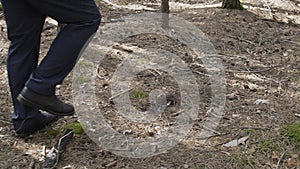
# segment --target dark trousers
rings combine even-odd
[[[10,88],[12,96],[14,111],[12,116],[12,120],[14,124],[20,123],[23,119],[34,118],[38,118],[40,112],[35,108],[25,106],[16,100],[18,95],[25,85],[30,89],[40,94],[47,95],[54,95],[56,85],[61,83],[73,68],[80,53],[91,37],[97,30],[100,24],[101,16],[97,7],[93,0],[1,0],[8,30],[8,37],[11,42],[8,55],[7,64],[7,68]],[[40,39],[46,15],[66,25],[57,36],[50,47],[49,51],[38,66],[38,61],[40,46]]]

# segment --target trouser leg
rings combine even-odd
[[[14,109],[12,116],[12,120],[14,124],[20,123],[26,118],[34,118],[39,116],[39,112],[38,109],[22,105],[16,98],[24,86],[30,75],[37,67],[39,53],[40,43],[40,36],[43,26],[45,18],[45,15],[37,11],[33,8],[27,3],[23,1],[19,0],[2,0],[2,3],[6,20],[8,31],[8,37],[11,42],[9,49],[8,57],[7,62],[7,67],[9,83]]]
[[[40,1],[32,0],[26,0],[36,9],[40,11],[43,14],[51,17],[62,23],[68,24],[63,28],[55,39],[45,57],[27,82],[26,86],[37,93],[45,95],[55,95],[55,86],[61,83],[64,79],[74,67],[80,53],[90,38],[96,31],[100,23],[101,17],[98,8],[93,0],[38,0]]]
[[[26,118],[36,118],[40,115],[38,109],[25,106],[18,102],[16,98],[27,80],[27,86],[38,93],[49,95],[55,94],[55,85],[60,84],[74,66],[81,50],[91,36],[97,29],[100,23],[100,15],[97,7],[93,0],[41,0],[37,1],[33,0],[2,0],[2,3],[8,27],[8,36],[11,42],[7,64],[9,83],[12,95],[14,107],[13,121],[17,121]],[[49,16],[68,25],[62,30],[54,41],[49,51],[38,67],[37,67],[40,39],[40,35],[45,18],[45,16]]]

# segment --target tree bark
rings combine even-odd
[[[170,11],[169,6],[169,0],[163,0],[161,1],[161,5],[162,21],[162,28],[166,29],[169,28],[169,15]]]
[[[222,4],[222,8],[231,9],[237,9],[242,10],[243,8],[240,2],[240,0],[223,0]]]
[[[170,12],[169,7],[169,0],[161,0],[161,12],[164,13],[169,13]]]

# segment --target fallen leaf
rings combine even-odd
[[[274,161],[278,161],[280,157],[280,156],[279,152],[275,151],[274,150],[272,154],[272,158]]]
[[[290,158],[286,160],[286,166],[289,168],[294,168],[298,167],[300,162],[295,158]]]
[[[246,142],[249,138],[249,136],[245,136],[247,137],[241,137],[243,138],[233,140],[227,143],[222,145],[222,146],[227,147],[234,147],[239,145],[243,145],[247,143]]]
[[[242,145],[246,144],[246,143],[249,138],[249,136],[245,136],[247,137],[243,137],[239,139],[238,140],[238,145]]]

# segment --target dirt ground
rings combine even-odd
[[[207,139],[204,145],[199,145],[199,135],[205,115],[200,116],[186,139],[167,152],[156,156],[141,159],[127,158],[115,155],[100,148],[85,134],[76,134],[61,157],[57,167],[66,169],[105,168],[153,168],[158,169],[197,168],[219,169],[226,168],[271,168],[300,168],[299,142],[293,142],[281,132],[282,126],[300,121],[300,118],[294,115],[300,113],[300,2],[296,0],[284,1],[286,5],[279,6],[275,3],[261,1],[249,0],[243,2],[247,10],[228,10],[212,7],[189,9],[181,8],[171,11],[172,14],[183,18],[197,26],[200,30],[204,32],[214,46],[222,60],[225,69],[226,83],[226,98],[225,113],[214,135]],[[78,120],[77,116],[63,118],[51,126],[25,139],[14,138],[10,117],[12,107],[8,85],[6,69],[6,59],[9,42],[6,36],[6,27],[2,13],[0,23],[1,32],[0,75],[0,168],[19,169],[28,168],[31,163],[35,162],[35,168],[40,168],[40,162],[46,151],[52,147],[63,131],[65,126]],[[125,39],[122,43],[126,44],[130,43],[145,49],[152,48],[163,49],[171,52],[182,58],[193,72],[197,79],[201,99],[199,112],[207,112],[210,104],[210,87],[207,77],[200,61],[192,59],[193,53],[189,48],[167,37],[150,34],[143,34]],[[151,133],[133,123],[129,123],[117,113],[113,103],[108,99],[111,97],[109,79],[111,79],[115,69],[122,60],[120,56],[113,54],[108,54],[98,67],[98,73],[102,78],[96,79],[97,101],[101,109],[105,111],[104,115],[111,123],[114,129],[122,133],[130,130],[133,137],[148,137],[157,134],[155,129]],[[152,90],[158,88],[165,90],[169,105],[164,112],[165,116],[159,123],[164,127],[166,121],[173,122],[173,114],[178,111],[180,96],[176,82],[165,72],[149,70],[140,73],[135,79],[130,92],[133,105],[138,109],[144,111],[150,106],[147,97],[134,97],[134,92],[148,93]],[[142,12],[128,9],[116,8],[102,1],[97,2],[103,17],[103,25],[122,16]],[[42,36],[41,57],[45,54],[51,42],[57,34],[56,27],[53,23],[46,21]],[[67,101],[72,101],[72,73],[57,90],[57,94],[64,97]],[[205,5],[219,3],[219,1],[189,0],[177,0],[174,2]],[[160,8],[155,0],[143,1],[138,0],[129,2],[147,6],[157,10]],[[242,138],[248,139],[237,146],[229,147],[223,146],[228,142]],[[111,1],[121,6],[128,5],[128,1],[118,0]],[[55,130],[59,131],[58,135],[50,133]]]

